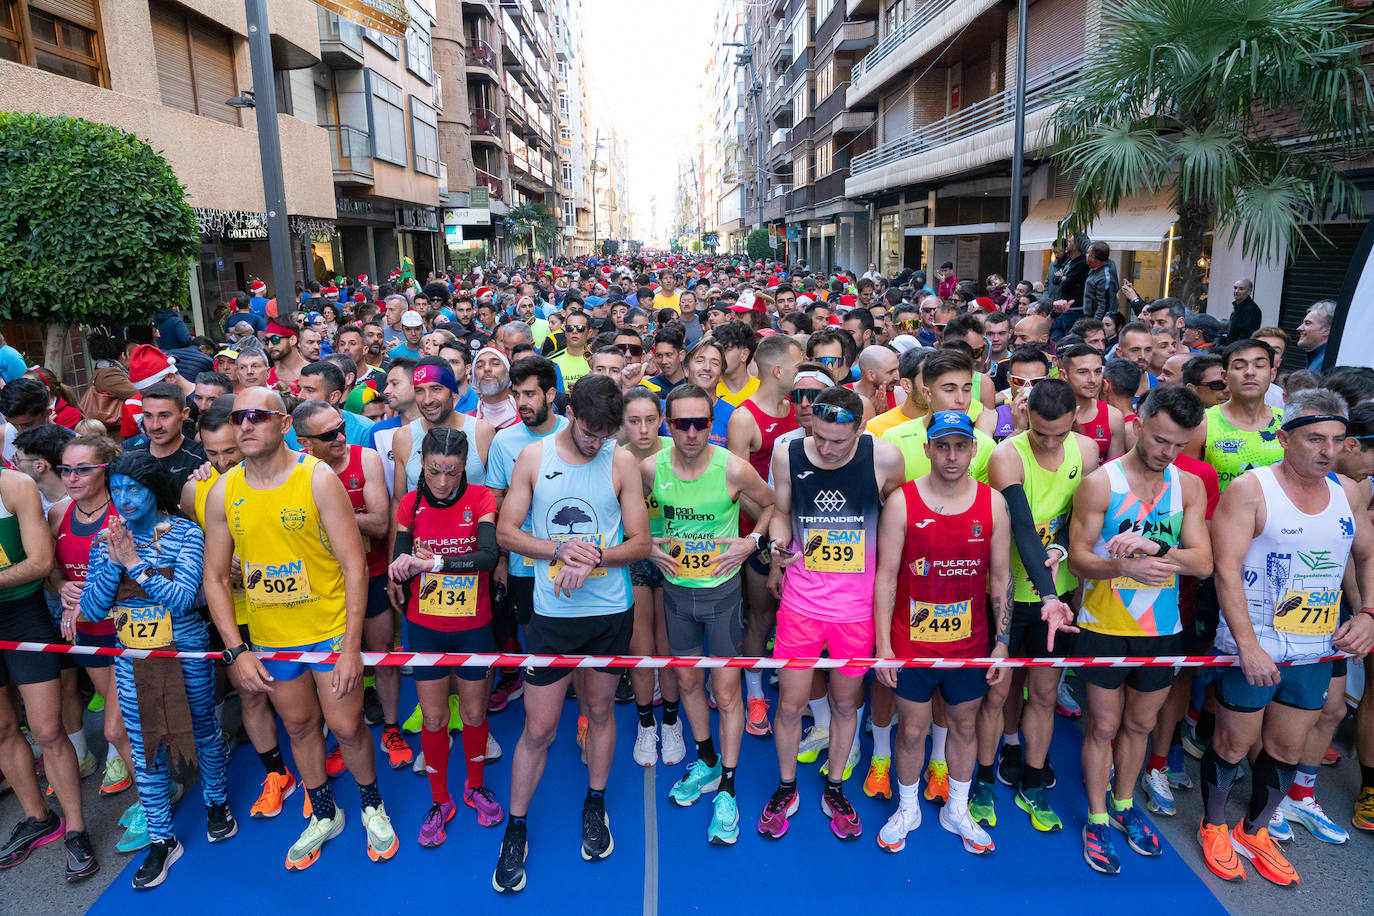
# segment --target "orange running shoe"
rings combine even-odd
[[[406,742],[399,729],[394,727],[384,730],[381,743],[383,749],[387,752],[391,768],[400,769],[409,766],[414,758],[413,752]]]
[[[346,770],[346,764],[343,757],[341,747],[336,744],[327,757],[326,762],[326,771],[328,778],[332,779],[337,778]]]
[[[943,806],[948,800],[949,794],[949,784],[948,765],[946,761],[932,760],[928,762],[925,774],[926,785],[923,793],[926,801]]]
[[[1244,865],[1232,844],[1229,828],[1225,824],[1213,826],[1204,821],[1200,824],[1198,836],[1203,851],[1205,864],[1217,876],[1228,881],[1243,881],[1246,877]]]
[[[1234,849],[1241,857],[1248,858],[1261,876],[1280,886],[1296,886],[1299,882],[1299,877],[1292,865],[1285,857],[1277,843],[1269,836],[1267,827],[1262,827],[1254,834],[1245,833],[1243,822],[1231,831],[1231,842]]]
[[[870,767],[863,785],[863,793],[871,798],[880,797],[888,799],[892,797],[890,781],[891,756],[871,756]]]
[[[273,818],[280,814],[284,801],[296,790],[298,783],[290,773],[269,772],[264,780],[262,792],[251,808],[250,816],[257,819]]]
[[[756,736],[768,736],[772,731],[768,716],[769,704],[768,699],[761,697],[755,697],[747,699],[747,714],[746,731],[750,734]]]
[[[588,727],[588,719],[584,716],[579,716],[577,723],[576,741],[580,751],[581,762],[585,765],[587,761],[585,747],[585,743]]]

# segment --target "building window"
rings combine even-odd
[[[566,143],[571,143],[571,129],[567,126],[562,126],[559,128],[560,140]]]
[[[573,168],[572,164],[568,162],[564,162],[561,167],[562,179],[562,187],[571,190],[573,186]]]
[[[561,117],[567,118],[570,114],[570,106],[569,97],[566,92],[560,92],[558,97],[559,111]]]
[[[566,228],[576,228],[576,214],[574,201],[569,200],[563,200],[562,205],[563,223]]]
[[[224,103],[238,94],[231,33],[208,20],[169,4],[155,3],[150,5],[152,33],[161,98],[164,105],[236,125],[240,123],[238,112]]]
[[[405,56],[407,69],[425,82],[433,82],[433,70],[431,38],[428,33],[415,28],[407,29],[405,40]]]
[[[831,57],[825,64],[816,71],[815,88],[815,97],[818,103],[828,97],[834,89],[835,65],[835,58]]]
[[[405,97],[401,87],[374,72],[369,70],[372,132],[374,149],[374,157],[401,166],[409,165],[408,147],[406,137]]]
[[[811,38],[810,19],[809,15],[803,13],[793,28],[792,40],[793,50],[793,59],[795,60],[801,57]]]
[[[794,99],[794,112],[793,114],[794,124],[811,115],[810,96],[811,88],[809,82],[803,82],[796,93]]]
[[[815,8],[814,18],[818,24],[824,22],[831,12],[835,5],[835,0],[817,0]]]
[[[411,124],[414,146],[414,169],[423,174],[437,177],[440,173],[437,127],[437,113],[433,108],[412,96],[409,98],[411,111]]]
[[[96,0],[0,0],[0,58],[99,86],[108,85],[103,59],[103,49]]]
[[[833,139],[828,139],[819,145],[816,151],[816,177],[821,177],[831,173],[834,169],[833,161],[834,157],[834,150]]]
[[[800,188],[810,183],[808,164],[808,159],[804,157],[793,160],[793,188]]]
[[[560,82],[567,82],[568,72],[567,62],[561,60],[557,62],[557,74]]]
[[[398,37],[370,29],[364,29],[363,34],[373,44],[394,59],[400,59],[400,42]]]

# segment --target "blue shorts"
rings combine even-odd
[[[75,645],[113,648],[118,646],[118,641],[116,633],[100,634],[93,634],[77,631],[74,642]],[[73,654],[69,656],[76,665],[89,669],[111,667],[114,663],[114,657],[106,656]]]
[[[297,679],[308,671],[325,672],[333,670],[333,663],[312,663],[262,659],[261,661],[268,674],[275,680],[287,681]],[[271,647],[253,643],[251,648],[256,652],[265,652],[276,651],[299,652],[313,651],[322,652],[341,652],[343,633],[331,639],[307,645],[288,647]]]
[[[986,669],[971,668],[951,669],[904,668],[899,670],[896,691],[898,697],[908,701],[920,703],[930,702],[937,687],[947,704],[956,705],[983,698],[989,691]]]
[[[1274,686],[1254,686],[1249,683],[1240,667],[1220,668],[1216,677],[1217,700],[1228,708],[1238,712],[1252,712],[1261,710],[1272,702],[1308,711],[1321,709],[1325,703],[1332,678],[1332,662],[1279,667],[1280,683]]]
[[[453,631],[443,631],[417,624],[407,618],[404,623],[403,642],[406,651],[433,653],[497,653],[497,647],[490,625],[467,630]],[[417,666],[413,667],[413,677],[416,681],[439,680],[454,672],[461,680],[478,681],[485,679],[490,673],[490,668],[479,666]]]

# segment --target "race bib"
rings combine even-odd
[[[645,497],[645,503],[649,518],[655,520],[662,518],[662,512],[660,504],[654,495],[651,493]]]
[[[13,565],[6,551],[4,550],[3,545],[0,545],[0,570],[6,569]]]
[[[690,579],[701,579],[710,578],[715,574],[711,567],[725,549],[715,539],[681,539],[673,538],[668,548],[668,554],[677,561],[677,576]]]
[[[451,618],[475,617],[477,613],[477,598],[478,580],[476,575],[423,573],[419,584],[418,607],[422,614]]]
[[[1165,590],[1175,588],[1177,584],[1177,574],[1170,574],[1162,585],[1147,585],[1128,576],[1112,577],[1110,584],[1113,589],[1122,590]]]
[[[144,649],[160,649],[172,645],[173,635],[171,618],[166,608],[160,605],[150,605],[130,608],[120,607],[116,609],[116,626],[119,642],[127,648]]]
[[[521,556],[521,564],[523,568],[533,570],[534,566],[534,562],[533,558]]]
[[[972,630],[971,602],[967,600],[951,604],[933,604],[912,600],[910,604],[910,638],[913,642],[928,643],[943,643],[960,641],[968,637]]]
[[[599,533],[592,535],[551,535],[549,539],[555,542],[582,541],[594,544],[600,549],[604,550],[603,536]],[[550,562],[548,570],[548,579],[551,581],[556,579],[564,564],[561,560]],[[598,578],[607,576],[607,570],[604,566],[595,568],[589,573],[588,578]]]
[[[1044,546],[1047,547],[1053,542],[1063,523],[1064,517],[1060,516],[1044,522],[1038,521],[1036,523],[1037,532]]]
[[[312,595],[310,584],[302,561],[298,560],[291,563],[276,565],[243,564],[244,586],[250,600],[256,604],[286,604],[310,599]]]
[[[1339,621],[1340,589],[1318,590],[1290,590],[1275,612],[1274,625],[1277,631],[1293,635],[1310,636],[1329,636],[1335,632]]]
[[[865,531],[861,529],[839,529],[811,528],[804,531],[805,538],[802,550],[805,570],[817,572],[864,573],[865,553]]]

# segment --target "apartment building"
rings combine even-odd
[[[741,0],[718,0],[713,16],[713,42],[708,52],[708,61],[704,81],[706,110],[703,120],[703,140],[705,165],[703,182],[709,234],[718,235],[718,250],[731,252],[743,250],[745,237],[752,226],[745,214],[746,185],[752,181],[756,158],[751,156],[746,135],[744,108],[749,103],[747,69],[736,66],[736,58],[745,40],[746,4]]]
[[[192,277],[193,323],[198,331],[213,326],[213,311],[236,290],[246,289],[251,278],[272,276],[254,111],[227,106],[227,101],[253,88],[243,3],[225,0],[0,0],[0,109],[79,117],[119,127],[144,139],[165,157],[185,187],[200,224],[203,244]],[[334,188],[330,176],[330,134],[319,126],[313,94],[294,92],[294,86],[322,59],[315,5],[309,0],[273,0],[269,23],[279,100],[279,124],[293,255],[300,280],[313,274],[310,249],[333,236],[335,212]]]

